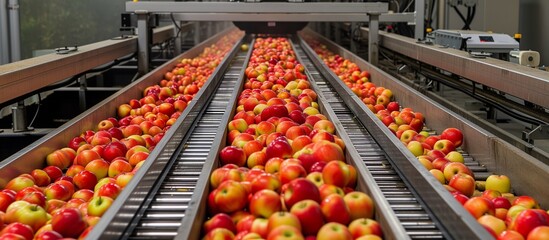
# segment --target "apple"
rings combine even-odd
[[[269,232],[268,225],[268,219],[262,218],[256,218],[253,222],[251,228],[250,227],[250,232],[259,234],[261,237],[266,238]]]
[[[108,176],[109,163],[106,161],[102,159],[95,159],[90,162],[85,166],[85,170],[90,172],[94,174],[98,180]]]
[[[4,217],[4,221],[9,224],[10,223],[18,222],[29,226],[35,231],[37,230],[47,223],[48,219],[47,213],[41,206],[34,204],[24,204],[17,207],[9,208]],[[15,202],[11,205],[18,203],[19,202]]]
[[[18,201],[20,200],[28,202],[34,204],[36,204],[42,207],[45,207],[46,203],[46,197],[42,191],[42,190],[36,187],[27,187],[16,194],[15,200]]]
[[[5,212],[9,205],[15,201],[15,195],[11,195],[8,193],[4,192],[0,192],[0,211]]]
[[[254,193],[250,200],[249,206],[248,206],[250,213],[257,217],[267,218],[276,212],[280,211],[282,208],[282,204],[280,195],[276,192],[272,190],[267,189],[263,189]]]
[[[94,189],[94,187],[97,183],[97,178],[95,174],[89,171],[85,170],[76,174],[73,178],[73,183],[80,189]]]
[[[278,227],[281,226],[285,225],[294,227],[300,231],[301,231],[301,225],[299,219],[293,214],[289,212],[279,211],[278,211],[269,216],[268,221],[267,228],[269,232]]]
[[[212,217],[203,224],[203,232],[206,234],[215,229],[216,228],[224,228],[232,232],[232,233],[236,233],[237,232],[235,223],[234,223],[232,219],[229,215],[222,213],[218,213]]]
[[[34,180],[31,175],[26,174],[29,176],[24,175],[26,176],[21,175],[11,180],[6,184],[5,189],[8,189],[18,192],[27,187],[30,187],[35,185]]]
[[[450,180],[448,184],[451,187],[455,189],[461,193],[469,197],[471,197],[473,194],[475,190],[475,182],[474,178],[467,174],[463,173],[456,173]]]
[[[248,199],[246,188],[240,183],[232,180],[228,180],[220,184],[217,189],[217,193],[214,198],[214,202],[217,208],[222,212],[226,213],[230,213],[235,212],[244,208],[248,204],[247,197]]]
[[[131,180],[135,174],[136,173],[130,172],[126,172],[128,173],[123,173],[116,176],[116,184],[122,188],[124,188]]]
[[[276,158],[274,157],[283,158],[288,158],[292,156],[293,151],[292,147],[287,140],[286,137],[277,137],[277,138],[270,142],[267,146],[266,151],[267,159]]]
[[[48,166],[55,166],[60,168],[61,169],[65,169],[70,166],[71,163],[73,159],[71,157],[67,152],[60,150],[56,150],[46,156],[46,162]]]
[[[495,190],[501,193],[509,193],[511,189],[511,183],[509,177],[508,177],[504,175],[490,175],[486,180],[486,182],[485,189],[490,190]]]
[[[529,209],[538,209],[540,208],[538,202],[533,198],[529,196],[519,196],[515,198],[512,203],[513,206],[518,205],[523,206]]]
[[[383,235],[382,230],[380,225],[377,221],[367,218],[358,218],[353,221],[349,224],[348,229],[351,234],[353,237],[353,239],[357,239],[362,236],[370,235],[374,235],[380,237],[384,236]]]
[[[245,166],[246,164],[246,155],[242,149],[234,146],[227,146],[220,151],[220,158],[221,162],[223,165],[228,164],[235,164],[238,166]]]
[[[507,227],[504,221],[494,216],[490,215],[483,215],[477,219],[478,222],[485,227],[489,228],[494,231],[495,235],[500,235],[501,233],[507,229]]]
[[[354,238],[353,237],[346,226],[342,224],[335,222],[329,222],[320,228],[317,235],[317,240],[351,240]]]
[[[301,200],[292,206],[290,212],[296,216],[299,220],[302,227],[303,233],[307,236],[312,235],[316,235],[319,229],[324,225],[323,214],[319,204],[315,201],[309,199]]]
[[[282,117],[288,117],[288,109],[283,105],[271,105],[273,106],[269,106],[263,109],[259,115],[261,116],[261,121],[267,121],[269,118],[273,117],[277,117],[281,118]]]
[[[446,182],[446,180],[444,176],[443,172],[437,169],[430,169],[429,171],[435,178],[436,179],[442,184],[445,184]]]
[[[366,194],[362,192],[355,191],[347,193],[344,197],[344,200],[348,208],[350,213],[351,221],[356,219],[363,218],[373,218],[374,214],[374,204],[371,198]]]
[[[304,238],[300,230],[293,226],[283,225],[275,228],[270,231],[267,237],[267,240],[303,240]]]
[[[281,182],[283,185],[292,181],[299,178],[304,178],[307,176],[307,172],[304,167],[299,164],[295,163],[296,164],[284,164],[287,163],[292,159],[287,159],[281,164],[279,172],[279,178]]]
[[[34,236],[34,232],[32,228],[29,226],[25,224],[17,222],[15,222],[9,224],[3,228],[0,232],[0,236],[2,237],[6,237],[6,239],[20,239],[18,236],[22,237],[22,239],[31,240],[32,240]]]
[[[104,148],[102,156],[104,160],[110,162],[114,159],[118,157],[123,157],[125,156],[128,149],[127,148],[125,144],[119,141],[113,141],[109,143],[104,147]]]
[[[125,172],[130,172],[134,169],[133,168],[130,163],[124,160],[118,159],[111,162],[108,169],[108,176],[112,178],[120,174],[127,173]]]
[[[320,197],[320,193],[317,186],[312,182],[305,178],[297,178],[282,186],[282,191],[281,196],[284,202],[287,209],[291,209],[293,205],[300,201],[308,199],[312,200],[318,203],[321,201]]]
[[[495,209],[493,203],[489,200],[485,198],[481,197],[472,197],[463,205],[466,210],[470,212],[475,219],[477,219],[484,215],[494,215],[495,213]]]
[[[88,201],[92,198],[94,193],[92,190],[88,189],[82,189],[77,191],[72,195],[71,199],[82,199],[86,201]]]
[[[498,236],[498,240],[524,240],[525,238],[519,233],[515,231],[511,230],[507,230],[503,232]]]
[[[463,141],[463,135],[461,131],[459,129],[455,128],[448,128],[444,130],[443,131],[440,135],[441,140],[442,139],[445,139],[450,141],[457,147],[461,146]]]
[[[89,216],[94,216],[101,217],[108,209],[112,204],[114,200],[112,198],[104,196],[94,196],[89,202],[87,207],[87,211]]]
[[[511,206],[511,205],[510,201],[506,198],[502,196],[501,197],[497,197],[493,199],[492,200],[496,209],[499,208],[509,209]]]
[[[527,239],[530,240],[536,240],[549,239],[549,226],[539,226],[529,231],[531,232],[527,235]]]
[[[47,173],[50,178],[51,181],[54,181],[61,177],[63,174],[62,170],[58,167],[54,166],[48,166],[42,169]]]
[[[335,222],[340,223],[346,225],[351,222],[351,214],[349,209],[342,196],[337,194],[331,194],[322,200],[321,204],[321,208],[325,218],[326,222]]]
[[[100,154],[95,151],[91,150],[84,150],[77,154],[77,155],[75,159],[74,160],[74,164],[80,165],[85,167],[87,164],[93,160],[97,159],[101,159],[101,158]]]
[[[411,141],[412,141],[414,136],[418,134],[417,131],[410,129],[409,130],[405,130],[400,137],[401,142],[405,143],[403,144],[407,144]]]
[[[103,184],[94,192],[94,196],[102,196],[109,197],[115,200],[122,190],[116,183],[109,182],[104,184]]]
[[[225,228],[215,228],[209,232],[204,236],[203,240],[231,240],[235,238],[234,233],[229,230]]]
[[[513,230],[519,232],[522,236],[526,238],[530,232],[534,229],[539,226],[548,226],[548,220],[546,217],[547,213],[544,214],[533,209],[526,209],[518,214],[511,222],[508,229]]]
[[[73,193],[71,193],[69,189],[65,186],[59,183],[53,183],[49,185],[43,190],[45,195],[48,200],[52,199],[56,199],[60,200],[65,201],[69,200]]]
[[[345,162],[341,161],[331,161],[326,164],[322,171],[323,179],[326,184],[331,184],[341,188],[345,187],[349,183],[350,179],[350,173],[349,166]]]
[[[469,175],[473,177],[475,177],[474,176],[471,170],[464,164],[460,162],[450,162],[444,166],[444,171],[443,169],[444,175],[447,181],[450,181],[455,174],[461,173]]]
[[[39,169],[35,169],[30,173],[31,175],[35,181],[34,181],[36,185],[41,187],[46,186],[51,183],[51,179],[48,174],[43,170]]]
[[[324,184],[324,182],[322,177],[322,173],[320,172],[312,172],[308,174],[306,178],[307,179],[313,183],[318,187],[319,187]]]
[[[46,230],[44,231],[35,233],[34,240],[58,240],[63,238],[64,237],[60,234],[52,230]]]
[[[269,173],[263,173],[265,174],[261,174],[252,180],[251,185],[252,183],[252,192],[254,193],[263,189],[268,189],[272,190],[276,192],[279,192],[282,185],[280,180],[276,175]]]
[[[456,151],[452,151],[447,154],[446,154],[445,158],[452,162],[457,162],[464,163],[464,159],[461,153],[460,153]]]
[[[433,150],[438,150],[442,151],[445,155],[449,153],[450,152],[455,150],[455,146],[453,142],[447,139],[441,139],[436,142],[433,147]]]
[[[70,237],[75,238],[79,236],[87,227],[87,223],[85,222],[81,213],[78,209],[72,208],[63,208],[56,212],[52,217],[51,222],[53,230],[59,233],[65,237]]]
[[[417,141],[411,140],[413,141],[409,141],[406,147],[413,155],[417,157],[423,155],[424,151],[424,149],[421,143]]]

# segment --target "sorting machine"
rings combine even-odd
[[[491,239],[490,235],[412,155],[406,148],[360,100],[322,62],[306,42],[308,38],[316,39],[338,54],[354,62],[362,69],[370,72],[372,83],[391,89],[401,105],[426,113],[428,131],[439,132],[448,127],[457,127],[465,133],[463,149],[466,163],[474,172],[478,181],[493,173],[509,175],[513,182],[513,190],[517,195],[528,194],[538,200],[542,206],[549,206],[549,192],[540,183],[549,179],[549,166],[538,159],[429,98],[351,52],[310,30],[305,30],[289,36],[299,61],[305,66],[307,75],[318,95],[321,112],[336,124],[338,134],[346,144],[346,161],[356,167],[358,174],[358,189],[369,194],[375,202],[375,218],[381,223],[385,239]],[[253,45],[254,34],[243,34],[177,121],[158,144],[144,164],[87,237],[91,239],[199,239],[202,224],[206,217],[206,202],[211,171],[219,166],[218,151],[225,146],[226,126],[235,113],[238,92],[243,89],[244,72],[252,50],[240,51],[240,44]],[[19,152],[0,162],[0,187],[15,176],[44,166],[44,156],[53,150],[62,147],[73,137],[88,129],[92,129],[97,122],[113,115],[117,106],[139,97],[145,87],[156,84],[180,59],[193,57],[235,28],[230,28],[201,43],[170,61],[155,69]],[[138,55],[141,60],[147,59],[148,50],[139,46]],[[226,20],[235,20],[233,15],[227,14]],[[143,72],[148,68],[146,63],[141,63]]]

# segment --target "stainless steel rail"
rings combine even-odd
[[[385,153],[366,129],[349,109],[332,86],[318,70],[315,65],[308,59],[301,57],[300,60],[308,69],[317,93],[323,101],[322,108],[329,108],[329,116],[336,125],[339,136],[347,143],[347,152],[357,169],[368,183],[367,192],[374,198],[376,205],[376,212],[385,229],[391,229],[390,234],[396,233],[401,235],[385,235],[386,239],[439,239],[448,238],[431,216],[408,184],[399,175],[389,160],[389,156]],[[307,56],[302,47],[296,44],[296,54],[300,56]]]
[[[209,170],[218,163],[215,160],[220,147],[224,145],[224,135],[229,118],[232,114],[232,105],[235,101],[234,92],[242,81],[241,74],[245,66],[247,52],[239,52],[231,61],[231,66],[223,75],[221,82],[209,104],[205,107],[205,111],[182,143],[182,148],[175,158],[172,166],[166,169],[167,175],[157,181],[158,187],[155,193],[151,193],[148,198],[152,199],[149,205],[142,206],[143,209],[127,230],[128,239],[171,239],[175,237],[182,239],[189,239],[192,228],[180,228],[187,217],[201,227],[204,214],[198,214],[194,199],[200,196],[199,192],[208,190]],[[197,231],[200,235],[200,227]]]
[[[164,169],[168,166],[176,151],[186,146],[181,145],[182,140],[186,137],[191,128],[196,124],[196,120],[201,116],[219,84],[221,80],[221,76],[220,72],[224,72],[230,63],[230,59],[236,54],[239,49],[239,44],[235,44],[230,52],[220,64],[197,94],[191,103],[172,127],[157,145],[155,149],[150,153],[149,157],[150,161],[146,161],[130,182],[119,195],[113,204],[102,217],[100,222],[93,229],[88,236],[91,239],[114,239],[122,237],[126,237],[125,232],[129,225],[136,216],[141,217],[140,206],[145,206],[154,200],[150,195],[151,190],[156,186],[158,181],[169,172]],[[228,34],[233,28],[220,33],[200,44],[200,48],[194,48],[186,52],[183,57],[194,57],[205,48],[214,43],[224,35]],[[171,64],[166,64],[142,78],[146,79],[161,76],[169,69],[173,68],[173,63],[178,61],[179,57],[170,62]]]
[[[431,213],[434,221],[439,221],[443,229],[451,238],[462,239],[470,238],[475,239],[487,239],[491,238],[489,233],[481,226],[476,221],[450,194],[415,158],[406,148],[361,101],[328,67],[324,65],[313,50],[302,40],[303,47],[316,66],[323,66],[319,70],[326,78],[335,91],[351,111],[354,116],[367,130],[387,155],[389,161],[393,167],[394,171],[398,172],[403,181],[408,183],[411,191],[415,192],[417,199],[427,211]],[[359,58],[348,58],[352,54],[317,34],[307,30],[306,34],[328,45],[329,49],[358,64],[361,69],[370,71],[373,80],[380,75],[373,72],[378,70],[364,61],[358,62]],[[396,97],[403,93],[387,85],[387,88],[392,89]],[[399,100],[405,107],[406,101]]]

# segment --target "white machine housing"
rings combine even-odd
[[[493,53],[503,53],[507,54],[511,51],[519,49],[519,43],[513,38],[507,34],[493,33],[470,30],[437,30],[433,32],[434,36],[434,42],[439,45],[457,49],[461,49],[462,45],[462,39],[466,39],[466,47],[467,51]]]

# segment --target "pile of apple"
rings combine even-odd
[[[210,47],[206,48],[202,54],[192,59],[184,59],[171,71],[166,73],[163,80],[157,85],[146,88],[141,99],[133,99],[127,104],[120,105],[117,110],[119,119],[111,117],[98,123],[96,131],[89,130],[74,138],[69,142],[67,147],[53,151],[45,157],[45,168],[33,170],[30,174],[23,174],[9,181],[0,193],[0,239],[32,239],[43,240],[47,239],[76,238],[83,239],[109,207],[147,158],[150,152],[160,140],[164,134],[176,120],[224,56],[234,44],[238,35],[229,35]]]
[[[228,123],[227,144],[219,153],[220,168],[215,169],[210,176],[211,191],[208,196],[208,219],[203,225],[203,239],[381,239],[382,231],[379,223],[373,220],[374,206],[372,199],[366,194],[355,190],[357,175],[355,168],[345,162],[344,143],[335,133],[335,125],[319,112],[316,93],[311,89],[302,65],[296,61],[294,52],[286,38],[256,38],[249,64],[245,71],[247,79],[242,92],[239,96],[235,117]]]
[[[484,181],[475,181],[473,173],[464,163],[464,159],[459,149],[463,141],[463,136],[461,130],[454,128],[447,128],[439,135],[430,135],[427,131],[423,131],[424,115],[409,108],[401,108],[397,102],[392,100],[393,96],[392,91],[369,82],[369,73],[361,70],[357,65],[328,50],[326,46],[314,41],[308,42],[324,62],[376,115],[401,141],[417,158],[419,162],[429,170],[451,193],[493,236],[499,239],[549,239],[549,213],[540,209],[539,205],[536,200],[528,196],[515,196],[511,193],[511,186],[510,179],[503,175],[491,175]]]

